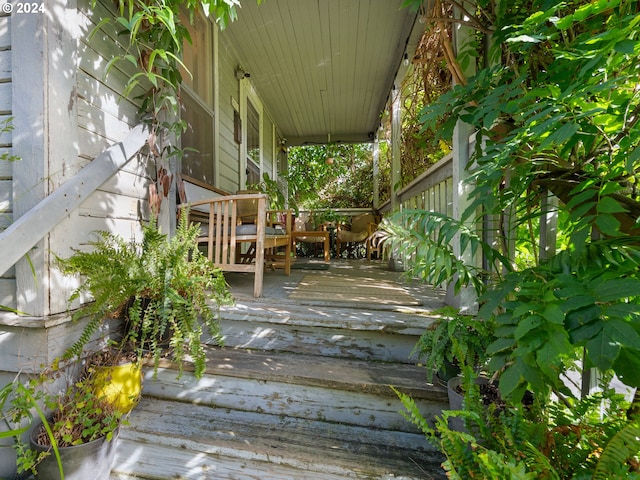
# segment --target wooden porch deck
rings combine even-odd
[[[296,260],[292,265],[291,275],[287,276],[280,270],[266,270],[264,277],[264,293],[262,298],[252,298],[253,278],[252,274],[231,272],[225,273],[231,291],[238,303],[272,303],[320,306],[324,305],[341,306],[347,308],[366,308],[392,310],[408,313],[429,313],[445,305],[445,292],[441,289],[436,289],[415,281],[406,281],[403,272],[390,271],[386,261],[381,260],[351,259],[331,259],[330,263],[317,259],[301,259]],[[350,281],[363,287],[369,286],[372,290],[367,293],[373,295],[388,296],[390,301],[386,303],[348,297],[348,291],[336,292],[336,296],[311,296],[297,295],[297,290],[303,280],[311,275],[315,277],[325,276],[332,280],[341,277],[344,281],[339,283],[338,287],[343,286]],[[395,285],[417,301],[404,303],[397,299],[397,291],[391,291],[385,287],[385,283]]]

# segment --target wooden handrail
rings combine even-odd
[[[3,253],[0,257],[0,275],[4,274],[56,226],[95,191],[115,174],[127,163],[131,160],[146,143],[148,136],[148,128],[143,125],[138,125],[132,129],[128,136],[121,142],[113,145],[103,152],[71,178],[10,225],[7,229],[0,233],[0,243]]]

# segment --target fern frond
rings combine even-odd
[[[608,442],[598,461],[594,475],[594,480],[606,480],[611,478],[615,478],[623,472],[628,472],[629,468],[627,464],[629,460],[640,452],[640,424],[636,421],[627,425],[615,434]]]
[[[398,397],[406,410],[400,412],[407,420],[417,426],[425,435],[429,439],[434,439],[436,435],[434,429],[432,428],[419,410],[414,400],[408,395],[398,390],[395,387],[391,386],[390,387]]]

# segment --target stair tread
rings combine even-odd
[[[395,478],[444,478],[440,464],[443,459],[421,434],[384,431],[311,420],[297,419],[251,412],[242,412],[175,401],[144,398],[135,410],[128,425],[120,435],[125,442],[164,444],[184,451],[186,456],[199,452],[215,457],[237,457],[247,461],[268,462],[306,470],[314,470],[343,475],[353,471],[369,475],[393,474]],[[118,463],[123,464],[126,454],[120,453]]]
[[[417,365],[391,363],[291,353],[217,347],[208,346],[206,375],[223,376],[329,388],[376,395],[395,397],[391,386],[417,399],[439,402],[447,402],[447,390],[440,385],[427,382],[425,368]],[[161,367],[172,367],[168,362],[162,362]]]
[[[240,320],[250,322],[255,322],[290,325],[311,326],[318,328],[339,328],[347,330],[369,330],[412,335],[420,335],[433,321],[436,316],[430,308],[400,307],[386,307],[382,309],[371,306],[363,307],[362,303],[349,308],[344,305],[334,306],[327,304],[306,304],[294,303],[279,299],[275,307],[273,300],[254,299],[250,301],[243,301],[237,299],[236,305],[220,307],[221,322],[228,320]]]

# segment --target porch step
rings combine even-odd
[[[180,379],[175,364],[162,363],[155,379],[151,370],[145,371],[144,398],[131,415],[131,423],[122,430],[111,480],[151,479],[308,480],[368,479],[392,480],[444,479],[441,454],[399,413],[403,408],[391,386],[412,396],[424,416],[430,421],[449,405],[445,388],[426,383],[426,372],[409,357],[419,337],[433,320],[430,312],[442,306],[442,292],[425,293],[421,308],[324,301],[290,300],[286,294],[303,276],[293,274],[282,283],[282,274],[274,277],[280,282],[265,286],[265,299],[252,298],[252,283],[234,293],[237,304],[220,310],[221,330],[226,347],[207,346],[207,368],[204,377],[197,382],[187,364]],[[369,270],[373,267],[348,264],[350,271]],[[347,268],[341,262],[335,268]]]
[[[153,381],[151,371],[145,377],[144,395],[164,399],[179,399],[186,402],[245,411],[282,415],[310,420],[322,420],[375,428],[415,432],[415,428],[400,415],[401,405],[391,386],[413,397],[424,415],[430,419],[448,405],[446,390],[440,386],[427,383],[424,368],[410,365],[282,353],[209,347],[206,375],[198,381],[189,371],[177,380],[177,372],[168,364],[164,364]]]
[[[113,479],[131,478],[128,474],[141,478],[294,480],[385,479],[405,480],[445,478],[439,465],[442,460],[422,435],[399,432],[386,432],[381,442],[379,430],[251,412],[242,412],[180,402],[145,398],[137,408],[131,425],[123,431],[119,441]]]
[[[434,320],[428,309],[410,307],[364,308],[360,305],[349,308],[315,305],[279,301],[277,305],[267,301],[253,301],[222,308],[220,314],[220,324],[225,346],[232,347],[266,350],[380,361],[408,363],[412,362],[412,351],[419,337]]]
[[[189,371],[177,380],[174,365],[163,364],[155,381],[151,371],[146,372],[144,398],[131,417],[131,424],[122,430],[114,473],[145,478],[218,479],[392,479],[412,480],[444,477],[440,464],[443,459],[418,431],[400,415],[401,405],[389,385],[413,396],[425,416],[430,419],[448,405],[444,388],[426,383],[424,369],[409,365],[304,355],[223,348],[209,348],[206,374],[198,383]]]

